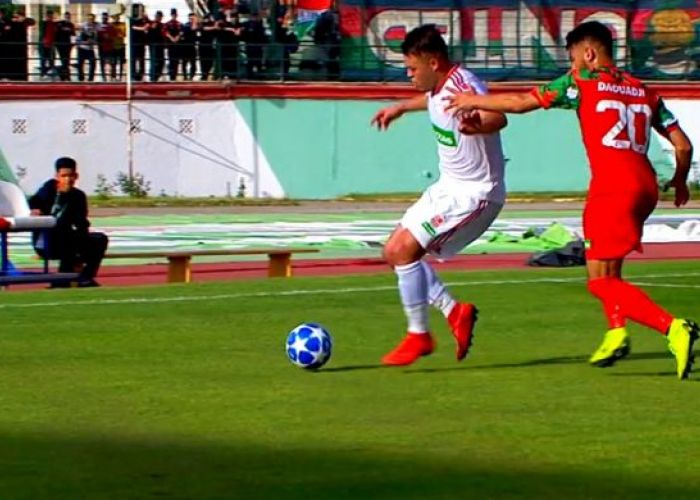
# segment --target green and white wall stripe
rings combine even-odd
[[[127,105],[123,102],[33,101],[29,102],[5,101],[0,129],[0,144],[10,170],[18,175],[21,186],[29,193],[53,173],[53,162],[57,156],[74,156],[81,168],[80,186],[89,193],[95,192],[100,175],[110,182],[129,170],[142,174],[151,187],[151,195],[208,196],[235,196],[240,190],[247,196],[329,199],[353,193],[419,192],[436,179],[437,173],[435,138],[426,115],[418,112],[404,117],[384,133],[370,127],[371,115],[388,102],[365,100],[240,99],[233,101],[136,101],[132,106],[133,137],[127,135]],[[575,113],[556,110],[509,117],[509,126],[503,131],[503,144],[508,161],[506,178],[509,191],[585,191],[589,172]],[[678,116],[696,144],[700,142],[700,123],[692,118],[700,112],[700,100],[668,100],[668,105]],[[651,143],[650,156],[659,170],[671,169],[672,155],[656,136]]]

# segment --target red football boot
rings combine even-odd
[[[448,322],[452,330],[453,335],[457,343],[456,354],[457,361],[463,360],[466,356],[471,346],[472,342],[474,325],[477,319],[478,310],[473,304],[465,303],[457,303],[448,316]]]
[[[387,354],[382,359],[382,363],[386,365],[399,366],[409,365],[416,361],[419,357],[428,355],[432,353],[435,347],[435,343],[430,333],[418,334],[409,332],[397,347]]]

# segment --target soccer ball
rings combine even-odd
[[[306,369],[317,369],[324,365],[331,357],[332,341],[331,337],[327,330],[320,325],[315,323],[302,323],[292,330],[288,335],[285,348],[289,359],[293,364]]]

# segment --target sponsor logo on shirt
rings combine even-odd
[[[442,129],[434,124],[432,126],[437,142],[445,146],[452,147],[456,147],[457,143],[456,138],[454,132],[447,130]]]
[[[436,232],[431,223],[426,221],[427,222],[425,222],[421,224],[425,231],[431,236],[435,236]]]

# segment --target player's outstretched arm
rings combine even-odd
[[[683,130],[679,127],[675,127],[669,132],[658,130],[670,141],[674,148],[675,154],[676,166],[674,176],[664,187],[665,190],[672,186],[675,191],[675,198],[674,202],[675,206],[679,207],[686,204],[690,197],[687,182],[689,172],[692,160],[693,147],[689,139]]]
[[[486,95],[475,95],[467,93],[462,93],[444,97],[446,104],[445,111],[470,111],[476,109],[480,110],[507,113],[525,113],[542,107],[540,102],[531,92],[525,93],[490,94]]]
[[[420,94],[412,98],[400,102],[391,106],[380,109],[373,117],[371,121],[371,125],[375,126],[380,130],[386,130],[392,122],[407,112],[427,109],[427,96],[424,94]]]

